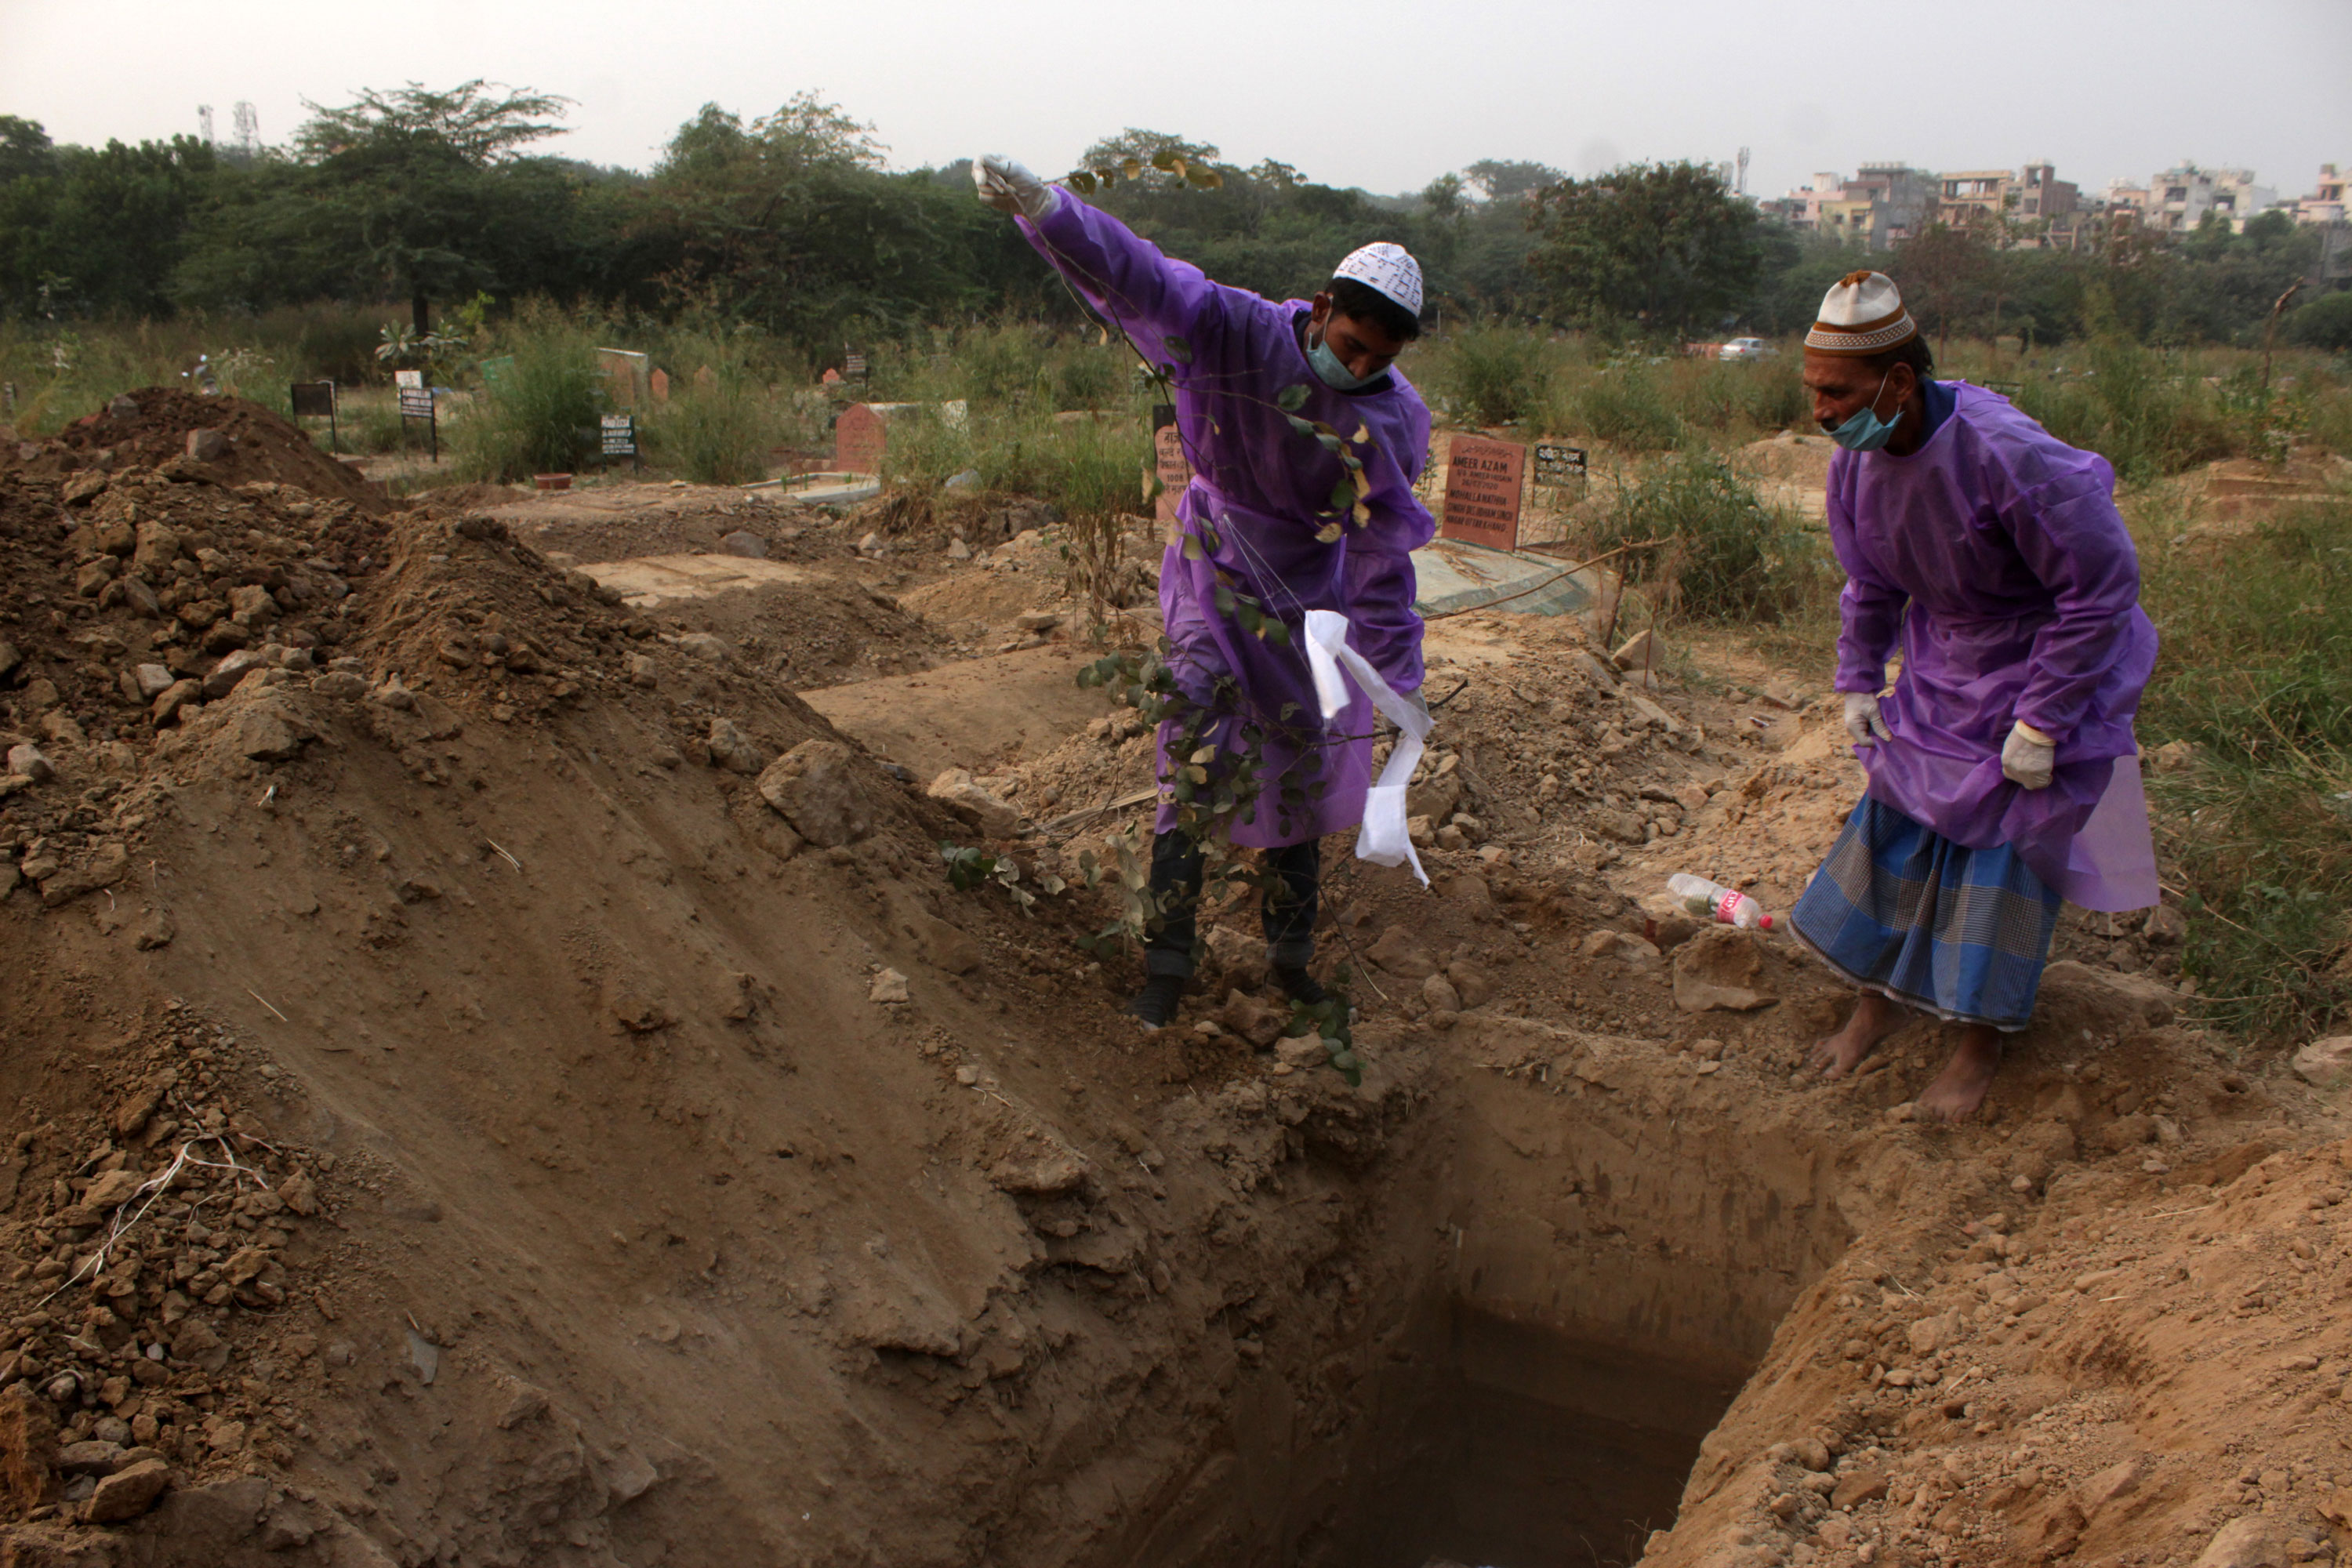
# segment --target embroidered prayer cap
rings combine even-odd
[[[1819,311],[1819,319],[1805,338],[1804,346],[1810,351],[1845,356],[1874,356],[1914,339],[1917,330],[1893,279],[1882,273],[1867,269],[1851,272],[1828,289]]]
[[[1405,309],[1418,319],[1423,305],[1423,284],[1421,269],[1415,258],[1401,246],[1388,242],[1375,242],[1353,251],[1340,262],[1333,276],[1358,280]]]

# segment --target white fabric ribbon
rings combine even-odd
[[[1405,805],[1410,781],[1423,756],[1432,718],[1396,692],[1361,654],[1348,645],[1349,622],[1344,616],[1328,610],[1310,610],[1305,619],[1306,649],[1322,717],[1328,721],[1347,706],[1349,698],[1340,674],[1343,668],[1370,699],[1377,710],[1397,726],[1400,734],[1379,780],[1369,789],[1357,849],[1357,857],[1385,867],[1407,863],[1424,886],[1430,881],[1410,840]]]

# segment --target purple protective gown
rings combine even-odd
[[[1032,243],[1092,307],[1114,321],[1155,363],[1173,363],[1179,428],[1195,474],[1179,506],[1181,532],[1199,537],[1205,522],[1217,545],[1201,560],[1187,560],[1181,537],[1171,542],[1163,561],[1160,600],[1180,684],[1203,702],[1220,674],[1234,678],[1244,710],[1270,731],[1282,724],[1313,737],[1322,763],[1301,775],[1325,786],[1319,797],[1286,816],[1276,805],[1276,783],[1297,760],[1297,750],[1277,738],[1265,746],[1257,809],[1231,830],[1235,844],[1265,847],[1306,841],[1360,824],[1370,778],[1373,709],[1360,691],[1327,723],[1321,722],[1301,630],[1307,610],[1337,610],[1351,621],[1350,644],[1402,694],[1419,689],[1423,677],[1412,552],[1432,538],[1435,522],[1412,491],[1427,456],[1431,416],[1415,389],[1393,368],[1375,389],[1353,395],[1330,390],[1307,365],[1297,325],[1310,307],[1299,300],[1281,304],[1212,281],[1195,266],[1168,258],[1115,219],[1063,191],[1059,209],[1038,223],[1021,220]],[[1327,544],[1317,541],[1343,464],[1290,425],[1276,398],[1293,386],[1307,394],[1297,415],[1349,437],[1364,428],[1369,440],[1353,447],[1365,465],[1370,521]],[[1214,609],[1219,574],[1234,592],[1255,598],[1291,630],[1287,647],[1247,633]],[[1169,777],[1172,724],[1160,730],[1160,776]],[[1213,735],[1223,751],[1238,719],[1227,718]],[[1161,805],[1158,830],[1175,826],[1174,807]]]
[[[2136,548],[2113,501],[2114,472],[2104,458],[2063,445],[1998,394],[1949,383],[1954,411],[1915,454],[1836,452],[1828,475],[1827,515],[1833,549],[1845,572],[1836,686],[1841,692],[1878,691],[1898,633],[1904,648],[1902,678],[1881,709],[1895,739],[1858,749],[1870,776],[1869,794],[1956,843],[1974,849],[2012,844],[2031,868],[2063,897],[2088,910],[2124,910],[2154,905],[2159,892],[2131,721],[2157,656],[2157,631],[2139,606]],[[2002,776],[2000,751],[2019,719],[2057,741],[2053,784],[2027,791]]]

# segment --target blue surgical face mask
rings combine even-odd
[[[1842,447],[1859,452],[1876,451],[1885,447],[1900,422],[1902,412],[1899,407],[1893,419],[1883,419],[1874,412],[1874,404],[1883,394],[1891,373],[1890,369],[1870,403],[1830,432],[1832,439]]]
[[[1313,339],[1307,351],[1307,360],[1320,380],[1334,390],[1347,393],[1360,390],[1378,378],[1377,374],[1370,376],[1358,376],[1349,372],[1314,327],[1309,326],[1309,336]]]

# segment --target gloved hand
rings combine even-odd
[[[1843,726],[1853,743],[1857,746],[1873,744],[1874,740],[1891,740],[1891,731],[1881,716],[1877,696],[1864,692],[1844,693],[1844,712]]]
[[[2019,720],[2004,744],[2000,754],[2003,776],[2028,790],[2048,788],[2053,778],[2055,740]]]
[[[979,200],[1003,212],[1016,213],[1036,222],[1054,212],[1060,203],[1059,192],[1043,182],[1022,163],[991,153],[976,160],[972,165],[972,175]]]

